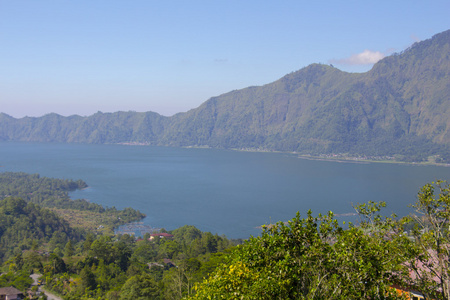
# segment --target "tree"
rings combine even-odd
[[[29,276],[29,273],[26,271],[21,271],[17,272],[11,272],[5,273],[0,276],[0,287],[4,287],[13,286],[18,289],[22,291],[26,291],[26,289],[30,286],[33,281]]]
[[[299,214],[286,224],[280,222],[272,227],[264,227],[261,237],[252,237],[245,243],[232,250],[225,264],[221,266],[207,279],[197,287],[197,293],[192,299],[205,299],[217,297],[225,299],[385,299],[397,299],[398,295],[389,288],[396,278],[396,273],[402,271],[402,258],[396,254],[398,250],[396,243],[382,237],[386,231],[380,230],[367,235],[363,228],[351,225],[348,229],[341,228],[331,212],[324,216],[313,217],[310,210],[306,218],[300,218]]]
[[[163,273],[163,279],[162,281],[164,285],[164,299],[180,299],[183,297],[184,283],[185,279],[182,272],[179,268],[170,268],[169,270]]]
[[[412,216],[417,223],[413,231],[415,242],[410,246],[410,251],[415,251],[415,257],[409,261],[409,267],[414,271],[414,277],[409,284],[420,287],[421,291],[427,295],[427,298],[444,299],[450,299],[450,191],[450,185],[445,181],[439,181],[424,185],[418,194],[417,202],[412,206],[419,215]]]
[[[158,287],[156,283],[153,278],[149,275],[144,273],[145,274],[134,276],[128,279],[121,288],[120,299],[126,300],[131,299],[141,300],[148,299],[155,299],[159,296],[159,292]]]
[[[172,234],[174,235],[174,239],[175,239],[181,243],[191,244],[195,239],[200,239],[202,236],[202,232],[194,226],[192,225],[186,225],[177,229],[173,230]]]
[[[133,257],[145,263],[151,261],[152,261],[156,258],[157,254],[157,246],[156,244],[144,239],[143,241],[140,241],[136,243],[136,248],[135,248],[133,253]]]
[[[74,252],[74,248],[71,240],[69,240],[66,245],[65,247],[64,254],[65,257],[69,257],[73,256]]]
[[[59,257],[59,256],[52,253],[51,255],[50,253],[49,261],[52,268],[54,274],[67,272],[66,271],[67,269],[64,260]]]
[[[83,245],[82,247],[84,252],[88,252],[90,249],[91,245],[95,239],[93,234],[92,233],[88,233],[84,242],[83,241]]]
[[[90,268],[87,266],[86,266],[81,270],[80,274],[81,282],[81,291],[92,290],[94,290],[96,287],[96,283],[95,276],[92,272]]]
[[[115,242],[112,248],[112,255],[117,266],[118,265],[121,269],[124,273],[127,269],[129,265],[129,260],[132,254],[132,250],[130,249],[129,245],[123,242],[124,241]]]
[[[27,270],[31,272],[36,269],[40,271],[42,271],[43,267],[41,260],[41,258],[36,251],[30,250],[32,251],[24,251],[23,258],[24,264],[22,268]]]
[[[104,260],[104,262],[109,264],[111,262],[112,258],[112,251],[113,253],[111,238],[107,236],[102,236],[92,242],[89,253],[91,256]]]
[[[180,244],[175,240],[164,240],[164,242],[160,245],[158,254],[163,257],[166,257],[172,259],[175,255],[181,251],[181,249]]]
[[[201,262],[196,258],[187,258],[181,260],[177,262],[177,266],[172,268],[164,273],[163,279],[165,294],[166,299],[180,299],[184,296],[191,295],[193,294],[193,289],[194,283],[202,279],[201,276],[199,279],[199,271],[201,267]]]

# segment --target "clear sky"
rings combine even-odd
[[[269,83],[313,63],[327,63],[347,72],[363,72],[369,70],[374,62],[386,55],[402,51],[417,41],[427,39],[440,32],[450,29],[450,0],[426,1],[405,0],[387,1],[337,1],[207,0],[203,1],[103,0],[0,0],[0,111],[15,117],[38,116],[53,112],[67,116],[73,114],[90,115],[98,111],[106,112],[123,111],[154,111],[167,116],[197,107],[209,98],[237,89]]]

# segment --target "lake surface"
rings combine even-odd
[[[290,220],[299,211],[303,217],[310,208],[314,214],[325,213],[330,210],[337,214],[354,213],[351,204],[371,201],[386,201],[389,207],[384,213],[389,214],[393,211],[400,215],[409,214],[408,204],[415,202],[418,189],[426,183],[439,179],[450,180],[450,168],[445,167],[390,164],[343,163],[300,159],[294,154],[268,153],[256,153],[209,149],[193,149],[141,146],[65,144],[0,142],[0,171],[36,173],[49,177],[69,179],[82,179],[89,185],[88,189],[71,193],[72,199],[83,198],[107,206],[121,208],[132,207],[146,214],[144,223],[156,227],[162,227],[171,230],[187,224],[194,225],[203,231],[208,231],[232,238],[247,238],[251,235],[259,235],[258,225]]]

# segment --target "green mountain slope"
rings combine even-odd
[[[67,222],[49,210],[41,207],[32,203],[28,203],[19,198],[12,197],[8,197],[0,201],[0,261],[6,257],[9,257],[14,254],[21,253],[23,249],[29,249],[33,241],[37,241],[40,243],[48,243],[51,239],[62,242],[64,244],[70,239],[77,240],[81,240],[81,233],[71,228]]]
[[[400,154],[425,156],[438,153],[447,156],[450,142],[449,120],[450,96],[450,31],[436,35],[431,39],[414,45],[403,53],[390,56],[377,63],[371,71],[363,74],[353,74],[342,72],[330,66],[315,64],[288,75],[273,83],[260,87],[252,87],[238,91],[234,91],[209,100],[198,108],[174,117],[163,139],[164,143],[176,142],[180,145],[204,145],[235,148],[250,147],[316,153],[344,152],[353,154],[382,155]]]
[[[4,114],[0,115],[0,140],[47,141],[97,143],[141,142],[156,145],[189,146],[204,146],[228,148],[254,148],[316,154],[331,153],[347,153],[353,155],[389,155],[400,154],[415,160],[423,159],[430,155],[440,155],[444,161],[450,161],[450,50],[450,30],[439,34],[428,40],[415,44],[404,52],[387,57],[376,64],[371,71],[364,73],[345,73],[329,65],[314,64],[287,75],[275,82],[259,87],[251,87],[227,93],[210,99],[197,108],[171,117],[164,117],[154,113],[119,112],[111,114],[98,113],[89,117],[70,116],[66,118],[53,114],[37,118],[14,119]]]
[[[0,140],[33,141],[43,142],[94,143],[117,143],[135,141],[145,141],[149,142],[157,140],[159,136],[164,129],[164,122],[167,118],[156,113],[150,112],[143,113],[129,112],[103,113],[99,112],[89,117],[73,116],[65,117],[52,113],[39,118],[31,117],[27,117],[20,119],[16,119],[2,113],[0,115]]]

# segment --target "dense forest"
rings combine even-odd
[[[66,244],[70,240],[80,241],[84,232],[72,229],[65,220],[59,217],[53,212],[38,205],[26,202],[20,198],[8,197],[0,201],[0,260],[2,261],[26,249],[30,249],[34,247],[38,244],[48,244],[47,249],[53,250]]]
[[[37,204],[43,207],[50,208],[58,214],[68,217],[69,214],[74,215],[79,215],[79,211],[91,217],[94,216],[103,220],[103,226],[107,226],[111,229],[118,226],[133,221],[141,220],[145,215],[131,208],[126,208],[122,210],[118,210],[114,207],[109,207],[105,208],[97,203],[92,203],[84,199],[79,199],[71,200],[68,193],[78,189],[82,189],[88,186],[84,181],[80,180],[55,179],[55,178],[42,177],[38,174],[30,174],[18,172],[4,172],[0,174],[0,199],[7,197],[17,197],[29,202]]]
[[[166,238],[154,237],[150,239],[149,233],[142,239],[136,240],[134,236],[124,235],[112,237],[107,235],[99,235],[87,234],[83,240],[70,239],[62,248],[47,252],[40,252],[41,246],[34,244],[29,248],[18,253],[3,264],[3,268],[6,273],[0,277],[0,284],[6,286],[10,284],[23,289],[29,286],[22,286],[14,283],[19,277],[23,282],[26,277],[32,273],[42,274],[41,279],[47,289],[68,299],[180,299],[185,295],[193,293],[194,284],[202,280],[223,261],[224,257],[223,251],[231,247],[233,243],[227,239],[210,233],[204,233],[192,226],[186,226],[172,231],[173,237]]]
[[[329,65],[313,64],[287,75],[272,83],[233,91],[210,99],[197,108],[167,118],[153,112],[135,112],[97,113],[89,117],[73,116],[65,117],[55,114],[49,114],[38,118],[28,117],[17,119],[0,113],[0,141],[24,141],[86,143],[136,143],[166,146],[194,146],[272,151],[289,151],[313,155],[338,154],[355,157],[375,157],[386,156],[403,161],[430,161],[440,163],[450,163],[450,97],[450,30],[435,35],[431,39],[416,43],[404,51],[384,58],[366,73],[345,73]]]
[[[79,240],[86,235],[86,229],[98,233],[92,230],[102,225],[102,230],[109,233],[113,232],[114,227],[133,221],[142,219],[145,215],[131,208],[120,210],[113,208],[105,208],[100,205],[81,199],[73,200],[69,198],[68,192],[87,187],[86,183],[81,180],[74,181],[42,177],[37,174],[32,174],[9,172],[2,172],[0,176],[0,195],[2,211],[0,226],[0,260],[6,259],[14,253],[30,248],[33,243],[45,244],[49,243],[49,247],[45,251],[63,247],[70,240]]]
[[[97,210],[101,209],[101,206],[83,200],[73,201],[69,198],[68,193],[76,190],[86,188],[87,184],[81,180],[74,181],[72,180],[65,180],[42,177],[38,174],[29,174],[17,172],[4,172],[0,174],[0,197],[7,197],[11,196],[15,197],[19,197],[26,201],[41,205],[47,207],[56,207],[73,208],[93,210]]]

